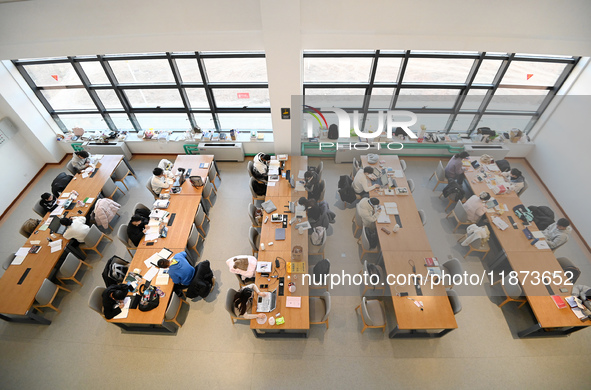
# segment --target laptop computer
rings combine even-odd
[[[380,176],[378,176],[376,180],[372,180],[372,184],[376,184],[382,186],[388,186],[389,184],[389,178],[387,172],[383,171]],[[374,172],[376,171],[374,168]]]
[[[49,226],[51,233],[62,234],[64,233],[67,227],[66,226],[61,224],[60,222],[60,218],[56,217],[54,217],[51,222]]]
[[[263,297],[260,295],[258,295],[257,306],[257,312],[261,312],[266,313],[273,311],[276,307],[277,295],[276,290],[271,291],[267,296]]]

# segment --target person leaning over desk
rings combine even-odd
[[[64,238],[69,240],[74,239],[78,243],[82,243],[85,239],[90,230],[90,226],[86,225],[86,217],[82,216],[75,216],[77,217],[67,218],[65,217],[60,219],[60,224],[68,227],[63,234]]]
[[[321,194],[320,181],[319,177],[317,173],[313,171],[305,171],[304,178],[305,182],[304,187],[307,191],[308,199],[312,199],[317,200],[319,199]]]
[[[157,268],[169,268],[168,273],[174,284],[173,291],[181,298],[183,294],[182,289],[188,288],[195,274],[195,268],[187,261],[187,253],[183,251],[176,254],[171,260],[161,259],[157,262]]]
[[[58,205],[55,198],[52,194],[46,192],[41,195],[41,199],[39,203],[39,205],[43,208],[45,212],[50,212],[54,210]]]
[[[550,248],[553,249],[558,247],[564,244],[568,239],[568,234],[572,231],[572,227],[570,227],[570,222],[565,218],[560,218],[558,221],[552,224],[542,231]]]
[[[370,175],[373,175],[374,169],[371,167],[366,167],[362,170],[359,170],[356,174],[353,181],[352,186],[355,192],[363,198],[368,196],[370,191],[380,186],[376,184],[372,185],[371,186]]]
[[[124,306],[124,302],[123,302],[129,291],[129,286],[126,284],[115,284],[106,288],[102,295],[103,305],[103,312],[107,320],[111,319],[121,313],[122,309]]]
[[[240,255],[228,259],[226,262],[229,268],[230,272],[241,276],[242,281],[246,283],[250,283],[254,282],[255,278],[255,274],[257,259],[253,256],[244,255]]]
[[[481,192],[479,196],[473,194],[463,205],[467,215],[468,220],[473,223],[478,223],[481,218],[486,212],[487,208],[486,203],[492,196],[487,192]]]
[[[465,151],[459,153],[454,155],[449,161],[445,168],[445,176],[448,180],[456,180],[460,185],[463,180],[464,176],[463,159],[469,158],[469,153]]]
[[[379,199],[374,197],[370,198],[367,197],[360,200],[357,206],[358,211],[362,221],[363,227],[374,227],[379,215],[378,207],[380,203]]]
[[[132,216],[127,228],[127,235],[129,240],[137,247],[140,243],[142,238],[143,238],[146,231],[146,226],[149,222],[149,219],[141,215],[136,214]]]
[[[252,314],[252,308],[254,292],[264,297],[270,293],[268,292],[261,292],[257,286],[254,283],[243,287],[239,290],[236,293],[233,300],[233,306],[234,316],[246,319],[266,318],[266,315],[264,313],[256,314]]]
[[[80,151],[74,153],[72,158],[71,161],[72,165],[75,169],[78,172],[82,171],[90,165],[90,156],[88,152],[86,151]]]
[[[151,181],[151,185],[152,189],[155,193],[159,195],[161,193],[162,189],[167,189],[170,185],[168,184],[166,175],[163,169],[158,167],[153,170],[153,175]]]

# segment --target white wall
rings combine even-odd
[[[591,63],[588,59],[575,70],[579,78],[561,93],[565,96],[557,97],[533,130],[535,146],[534,150],[528,155],[527,159],[547,186],[587,242],[591,245],[591,208],[584,202],[591,192],[591,176],[588,171],[591,166],[591,154],[589,150],[591,143],[591,133],[589,129],[591,118]]]

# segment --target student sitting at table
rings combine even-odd
[[[312,229],[307,230],[311,234],[314,228],[320,226],[325,227],[323,228],[328,229],[330,223],[334,223],[336,215],[330,210],[327,202],[323,201],[313,206],[307,210],[307,214],[308,220],[311,225]]]
[[[230,257],[226,262],[229,268],[230,272],[239,275],[244,283],[253,283],[255,280],[255,272],[256,268],[257,260],[254,256],[244,255]]]
[[[362,220],[363,227],[374,227],[379,215],[378,207],[380,203],[379,199],[374,197],[370,198],[364,197],[357,205],[357,210]]]
[[[102,294],[103,306],[103,311],[104,315],[107,320],[111,319],[121,313],[124,306],[124,301],[129,291],[129,286],[126,284],[113,284],[105,289]]]
[[[88,152],[86,151],[79,151],[74,153],[72,158],[71,161],[72,165],[76,171],[76,172],[80,172],[86,168],[90,165],[90,156]]]
[[[321,194],[320,181],[319,177],[317,173],[313,171],[306,171],[304,175],[304,181],[305,179],[304,187],[306,190],[308,195],[308,199],[312,199],[317,200],[320,198]]]
[[[74,216],[76,217],[69,218],[65,217],[60,219],[60,224],[68,227],[63,234],[63,238],[70,240],[73,239],[78,243],[83,243],[86,237],[90,230],[90,226],[86,225],[86,217],[82,216]],[[77,245],[74,243],[75,247]]]
[[[269,162],[271,158],[270,155],[261,152],[256,155],[253,159],[253,175],[258,179],[262,179],[266,180],[268,174]]]
[[[362,170],[358,170],[355,176],[353,181],[352,186],[356,194],[360,195],[363,198],[369,196],[369,192],[374,189],[380,186],[376,184],[372,185],[371,182],[370,176],[373,176],[374,169],[371,167],[366,167]]]
[[[516,168],[514,168],[509,171],[511,172],[505,172],[501,174],[505,177],[505,179],[510,181],[510,187],[513,191],[518,192],[524,187],[524,178],[521,171]]]
[[[155,193],[159,195],[163,189],[169,188],[170,185],[168,184],[167,180],[166,175],[163,169],[158,167],[153,170],[153,176],[151,180],[151,185],[152,189]]]
[[[127,235],[129,240],[136,246],[138,246],[145,234],[146,230],[146,226],[149,222],[149,219],[141,215],[136,214],[132,216],[127,228]]]
[[[187,253],[185,251],[175,254],[172,260],[160,259],[157,263],[157,268],[168,268],[169,276],[172,280],[174,284],[173,291],[181,298],[183,294],[182,290],[189,286],[195,274],[195,268],[187,261]]]
[[[41,207],[46,211],[44,212],[50,212],[54,210],[58,205],[55,198],[52,194],[46,192],[41,195],[41,199],[39,203]]]
[[[461,184],[463,180],[465,168],[464,170],[462,163],[462,160],[469,157],[469,152],[464,151],[454,155],[449,161],[445,168],[445,176],[448,180],[454,180]]]
[[[562,245],[567,242],[569,233],[573,230],[570,226],[570,222],[565,218],[560,218],[557,222],[553,223],[544,230],[543,233],[550,248],[554,249]]]
[[[173,178],[176,176],[172,173],[172,169],[173,165],[172,162],[166,159],[162,159],[158,164],[158,168],[161,168],[164,172],[165,176],[169,178]]]
[[[254,319],[259,318],[263,319],[267,317],[264,313],[256,314],[252,314],[252,308],[254,292],[264,297],[268,295],[268,292],[261,292],[257,286],[254,283],[243,287],[239,290],[236,293],[233,300],[233,307],[234,315],[241,318],[248,319]]]
[[[473,194],[463,205],[467,215],[468,220],[473,223],[478,223],[481,218],[486,212],[487,208],[486,203],[492,196],[487,192],[481,192],[479,196]]]
[[[589,310],[591,310],[591,287],[584,285],[575,285],[572,290],[572,291],[571,295],[576,297],[580,299],[585,307]]]

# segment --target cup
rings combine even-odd
[[[392,229],[394,233],[398,232],[398,231],[400,228],[401,227],[397,224],[395,224]]]
[[[294,293],[296,290],[296,285],[293,283],[289,283],[288,288],[290,293]]]

